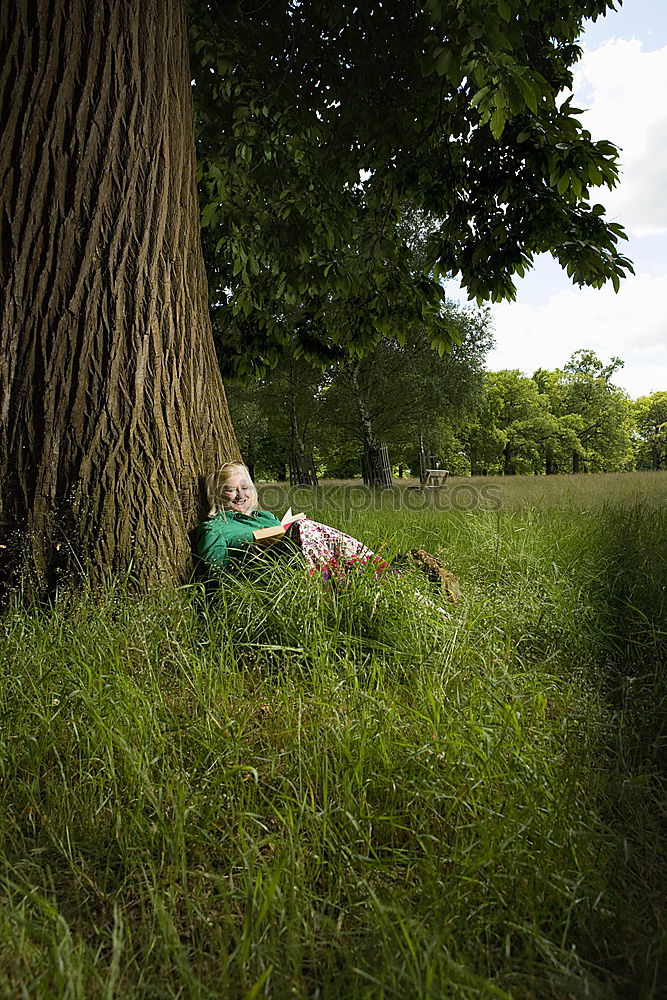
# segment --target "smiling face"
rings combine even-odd
[[[225,482],[220,491],[223,507],[229,510],[244,513],[248,513],[252,510],[253,486],[247,471],[242,468],[235,468],[230,470]]]
[[[257,492],[247,467],[241,461],[233,461],[224,464],[206,479],[206,495],[209,506],[208,516],[213,517],[225,510],[247,514],[252,513],[258,506]]]

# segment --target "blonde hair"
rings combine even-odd
[[[235,473],[240,472],[245,473],[250,484],[250,503],[249,512],[258,509],[258,494],[246,465],[239,461],[232,461],[224,464],[206,479],[206,493],[209,506],[209,517],[212,517],[226,509],[223,500],[223,489]]]

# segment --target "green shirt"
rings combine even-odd
[[[254,542],[253,531],[259,528],[280,525],[281,521],[268,511],[256,510],[248,514],[232,511],[223,511],[210,518],[199,526],[196,533],[196,545],[198,553],[205,562],[215,569],[224,568],[231,561],[242,559],[248,548]]]

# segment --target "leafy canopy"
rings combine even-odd
[[[618,179],[617,151],[609,141],[593,141],[568,97],[583,21],[615,6],[611,0],[430,0],[425,4],[392,0],[240,3],[224,0],[191,0],[194,88],[205,243],[215,321],[228,370],[248,370],[251,357],[272,365],[286,348],[326,360],[357,356],[416,320],[427,324],[433,343],[449,347],[456,337],[442,304],[441,274],[456,274],[477,301],[515,297],[515,276],[524,274],[537,254],[550,250],[578,285],[618,284],[632,264],[617,250],[623,231],[590,196],[596,186],[612,187]],[[401,227],[404,214],[423,209],[428,223],[425,266],[415,270]]]

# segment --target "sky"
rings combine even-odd
[[[622,7],[589,24],[580,40],[584,53],[575,70],[573,104],[586,111],[580,118],[594,139],[609,139],[620,148],[621,181],[615,190],[592,188],[591,199],[605,205],[608,219],[622,223],[630,239],[620,244],[621,252],[632,260],[637,274],[624,279],[617,295],[610,284],[602,289],[576,288],[549,254],[538,257],[533,270],[523,279],[517,279],[517,300],[491,306],[496,345],[486,360],[489,370],[517,368],[530,375],[538,368],[561,368],[577,348],[592,348],[605,363],[614,355],[625,361],[613,380],[634,398],[667,388],[667,3],[663,0],[626,0]],[[445,288],[449,297],[467,300],[453,281]]]

